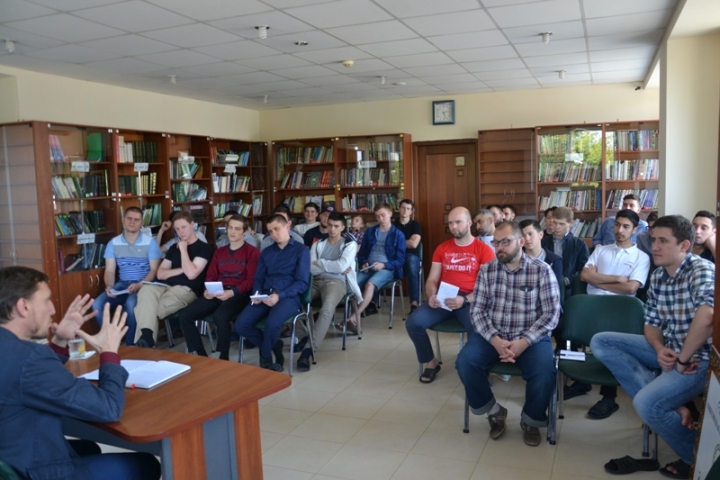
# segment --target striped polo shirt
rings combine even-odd
[[[105,259],[115,259],[119,275],[120,281],[129,281],[136,282],[142,280],[150,271],[150,260],[161,259],[162,254],[155,240],[150,236],[141,233],[133,244],[127,242],[123,233],[109,241],[105,253]]]

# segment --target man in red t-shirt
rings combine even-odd
[[[431,268],[426,283],[426,292],[428,296],[428,302],[423,304],[410,315],[406,323],[406,329],[415,346],[419,362],[424,365],[424,370],[419,379],[421,383],[432,383],[440,369],[439,361],[435,358],[426,329],[444,320],[455,317],[467,328],[471,328],[469,305],[472,299],[476,279],[481,266],[493,260],[495,256],[491,248],[471,235],[471,227],[472,223],[470,213],[465,207],[457,207],[449,213],[448,227],[454,238],[444,242],[437,247],[433,255]],[[446,297],[439,291],[441,282],[459,288],[456,296]]]

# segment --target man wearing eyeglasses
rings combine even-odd
[[[538,446],[541,440],[538,428],[547,425],[547,407],[555,385],[555,369],[550,334],[557,324],[560,311],[560,295],[557,281],[550,267],[543,261],[523,253],[524,240],[519,225],[513,221],[503,221],[496,227],[493,243],[496,249],[496,260],[482,266],[476,281],[470,308],[471,329],[467,343],[459,353],[456,366],[472,410],[475,415],[486,414],[491,428],[490,437],[497,440],[506,430],[507,409],[498,404],[493,395],[488,379],[489,370],[498,361],[518,364],[527,383],[521,421],[524,442],[529,446]]]
[[[473,218],[473,223],[478,234],[477,238],[491,248],[494,253],[495,249],[492,245],[493,236],[495,229],[495,221],[493,213],[487,209],[480,209],[475,214]]]

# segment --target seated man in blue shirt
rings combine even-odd
[[[615,216],[609,216],[602,224],[597,233],[593,236],[592,243],[593,247],[600,245],[611,245],[615,243],[614,227],[615,223]],[[640,199],[635,194],[628,194],[623,197],[622,208],[633,211],[639,215],[641,211]],[[648,226],[647,222],[641,219],[638,225],[637,231],[632,235],[631,242],[637,243],[637,236],[648,230]]]
[[[589,257],[589,250],[584,241],[570,234],[574,216],[573,211],[567,207],[557,207],[553,213],[553,235],[544,237],[541,241],[541,246],[546,249],[562,257],[563,265],[563,283],[560,288],[565,288],[565,293],[564,298],[567,299],[571,294],[571,285],[575,277],[578,276],[584,267]]]
[[[284,357],[282,353],[283,343],[279,338],[281,329],[285,321],[300,309],[300,296],[308,289],[310,270],[310,252],[306,246],[290,237],[290,225],[283,214],[275,214],[268,219],[267,230],[275,243],[261,251],[252,292],[269,295],[265,300],[255,300],[241,312],[236,321],[234,329],[237,334],[249,340],[260,347],[260,367],[276,371],[283,371]],[[255,324],[266,318],[264,330],[258,329]],[[275,363],[271,355],[275,354]]]

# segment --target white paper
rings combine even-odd
[[[218,295],[223,293],[224,290],[222,282],[205,282],[205,286],[208,292],[209,292],[214,295]]]
[[[136,387],[146,389],[152,388],[181,374],[190,370],[190,366],[173,362],[165,361],[125,360],[121,360],[121,365],[128,371],[129,375],[125,385],[128,388]],[[99,380],[99,369],[80,376],[89,380]]]
[[[253,301],[261,301],[269,298],[269,295],[256,293],[255,295],[251,295],[250,298]]]
[[[581,352],[566,350],[560,350],[560,358],[565,360],[580,361],[585,362],[585,352]]]
[[[111,290],[110,288],[110,293],[116,296],[130,293],[131,292],[127,289],[121,290],[115,290],[113,287]]]
[[[364,272],[368,271],[374,267],[376,263],[373,263],[364,268],[360,269],[360,272]]]
[[[440,303],[442,308],[452,312],[452,309],[445,305],[445,300],[449,298],[454,298],[458,296],[459,291],[459,287],[444,282],[440,282],[440,285],[436,294],[436,298]]]

